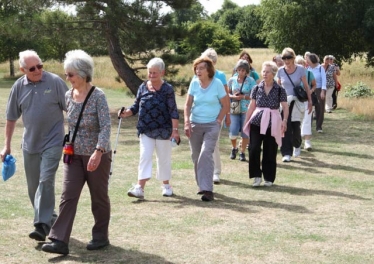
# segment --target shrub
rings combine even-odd
[[[369,97],[374,96],[374,92],[364,83],[360,81],[355,85],[349,85],[345,87],[345,90],[344,97],[353,98],[358,98]]]

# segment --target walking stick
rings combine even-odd
[[[120,117],[121,113],[125,110],[125,107],[123,107],[122,106],[121,111],[118,117],[119,121],[118,129],[117,132],[116,139],[114,147],[112,160],[111,164],[110,173],[110,177],[112,174],[113,168],[114,158],[116,154],[117,145],[118,143],[118,139],[120,131],[121,124],[122,118]]]

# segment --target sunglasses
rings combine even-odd
[[[29,72],[33,72],[37,69],[36,68],[39,70],[41,70],[43,68],[43,64],[39,64],[37,65],[32,67],[28,69]]]
[[[75,74],[70,73],[66,73],[65,76],[71,78],[75,76]]]
[[[289,60],[293,58],[294,57],[290,55],[288,56],[284,56],[283,55],[282,60]]]

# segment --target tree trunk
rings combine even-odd
[[[11,55],[9,58],[9,65],[10,69],[9,67],[10,73],[10,77],[15,77],[14,61]]]
[[[120,42],[118,38],[118,33],[115,27],[109,27],[107,31],[106,36],[108,43],[108,50],[112,63],[120,78],[124,81],[126,85],[135,96],[138,90],[139,85],[142,83],[142,80],[136,75],[134,71],[129,65],[125,59],[123,54],[121,48]]]

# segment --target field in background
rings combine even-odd
[[[374,89],[374,68],[365,68],[365,63],[362,59],[358,58],[351,64],[343,63],[341,75],[339,79],[342,85],[342,90],[339,95],[338,104],[338,108],[344,108],[354,113],[360,118],[370,120],[374,120],[374,98],[368,99],[358,99],[360,100],[344,98],[344,87],[350,84],[355,85],[359,80],[363,82],[373,89]],[[95,65],[94,82],[96,86],[111,89],[129,92],[123,81],[118,82],[118,75],[115,71],[112,65],[109,57],[95,57]],[[262,62],[273,59],[272,58],[275,54],[271,49],[246,49],[250,54],[253,60],[253,66],[260,75]],[[238,59],[238,55],[231,56],[219,56],[216,68],[226,73],[227,78],[231,77],[232,73],[232,70]],[[64,78],[64,73],[62,63],[55,61],[44,61],[45,69],[58,74]],[[179,66],[179,71],[178,78],[189,80],[193,75],[192,64],[188,64],[183,66]],[[0,73],[9,74],[9,67],[8,63],[2,63],[0,66]],[[145,71],[141,71],[142,76],[146,76]],[[14,63],[18,69],[18,60]]]

